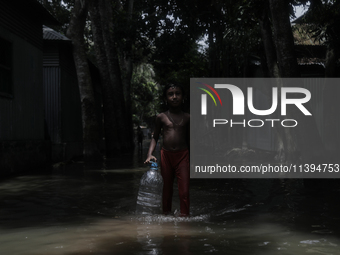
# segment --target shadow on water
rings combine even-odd
[[[146,147],[143,152],[90,164],[75,161],[71,164],[61,164],[48,175],[20,176],[2,181],[0,185],[1,208],[0,213],[0,254],[64,254],[68,255],[85,254],[224,254],[340,254],[339,180],[307,181],[296,179],[192,179],[190,191],[191,205],[191,217],[185,218],[177,217],[179,208],[178,194],[175,192],[173,201],[174,215],[166,216],[162,215],[144,216],[134,214],[136,199],[140,177],[148,168],[143,163]]]

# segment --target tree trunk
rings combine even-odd
[[[289,19],[288,4],[285,0],[269,0],[269,4],[273,29],[274,43],[275,41],[276,56],[278,61],[279,71],[279,76],[284,77],[299,77],[297,60],[294,51],[294,40]],[[284,149],[284,154],[281,150],[279,152],[281,159],[286,162],[297,162],[301,156],[298,147],[295,129],[278,127],[276,128],[279,138],[279,149]],[[266,53],[272,54],[272,49],[267,48]],[[275,57],[271,57],[270,61],[275,61]],[[275,73],[274,68],[272,71],[274,76]],[[282,85],[281,83],[278,85],[279,89]],[[288,116],[292,117],[290,111]]]
[[[267,67],[269,71],[269,76],[277,78],[281,75],[279,75],[279,71],[277,63],[277,59],[275,46],[273,40],[273,36],[267,8],[265,7],[264,7],[262,15],[260,19],[260,23],[261,35],[265,51]]]
[[[130,146],[132,147],[134,146],[133,139],[133,129],[132,116],[131,85],[131,81],[133,72],[132,53],[133,38],[132,33],[133,33],[131,24],[132,20],[132,17],[134,0],[129,0],[127,7],[128,22],[130,22],[129,30],[128,32],[128,36],[126,39],[126,52],[122,51],[122,74],[123,74],[122,79],[124,90],[125,99],[126,107],[126,115],[128,138],[127,140],[131,142]]]
[[[114,7],[111,1],[107,0],[99,0],[97,1],[92,1],[90,5],[90,11],[93,29],[93,33],[98,64],[103,82],[103,93],[105,138],[106,136],[106,153],[108,157],[111,157],[118,153],[131,151],[133,143],[132,130],[128,127],[133,124],[128,121],[131,117],[127,111],[124,94],[124,89],[121,72],[121,66],[119,62],[119,57],[117,47],[114,36],[114,26],[112,18],[113,13],[112,11],[113,7],[120,9],[120,4],[117,0]]]
[[[286,119],[294,119],[298,121],[298,125],[294,128],[279,128],[279,130],[285,150],[285,161],[290,162],[296,162],[300,159],[306,162],[320,162],[324,156],[324,147],[313,116],[306,116],[302,114],[300,110],[295,107],[288,107]],[[291,27],[289,19],[289,9],[288,2],[284,0],[269,0],[275,42],[280,76],[289,78],[300,77],[299,73],[297,61],[294,48],[294,41]],[[291,86],[291,84],[284,84],[281,86]],[[305,104],[308,109],[309,104]]]
[[[259,24],[260,24],[261,35],[264,47],[266,59],[267,68],[269,72],[269,77],[274,78],[279,78],[280,76],[277,60],[276,50],[275,45],[273,39],[273,35],[272,28],[270,23],[269,14],[269,6],[264,6],[260,20]],[[275,126],[274,130],[276,134],[277,140],[277,152],[276,159],[281,162],[288,160],[289,154],[287,155],[286,151],[288,146],[286,136],[289,136],[291,134],[285,134],[284,130],[285,129],[279,126]],[[272,86],[262,86],[261,89],[268,98],[271,98],[272,94]],[[274,117],[275,119],[279,119],[278,110]],[[281,87],[282,83],[281,85],[278,80],[277,87]]]
[[[86,159],[90,159],[99,156],[98,144],[99,142],[99,127],[95,109],[95,100],[90,73],[85,50],[84,31],[87,15],[87,1],[76,0],[72,13],[69,27],[66,35],[72,40],[73,48],[73,55],[75,63],[77,75],[81,101],[82,116],[84,149],[83,154]]]
[[[208,30],[209,52],[208,50],[209,64],[209,71],[210,77],[217,77],[215,70],[216,70],[216,63],[215,54],[216,46],[214,40],[213,23],[214,22],[210,22]]]
[[[115,113],[117,122],[117,133],[116,135],[119,142],[119,152],[125,152],[131,150],[131,143],[129,140],[129,133],[127,129],[127,115],[126,111],[122,80],[121,76],[121,72],[118,53],[116,44],[113,32],[114,30],[114,26],[112,18],[113,17],[111,1],[109,0],[99,0],[99,12],[101,17],[104,43],[105,49],[106,54],[108,59],[108,65],[110,76],[111,84],[114,89],[113,101],[115,109]]]
[[[104,116],[104,127],[105,139],[106,155],[108,159],[114,156],[114,154],[118,152],[120,147],[118,135],[119,131],[118,126],[118,121],[116,117],[114,101],[114,88],[111,83],[110,72],[108,66],[108,61],[105,49],[102,26],[102,21],[101,17],[99,13],[98,1],[91,1],[89,7],[92,29],[93,36],[94,40],[94,45],[96,56],[97,63],[99,70],[101,79],[102,89],[103,110]]]
[[[274,40],[276,45],[276,49],[281,78],[282,77],[299,77],[300,75],[294,47],[294,40],[290,23],[289,16],[289,9],[288,2],[284,0],[269,0],[272,20],[274,36]]]

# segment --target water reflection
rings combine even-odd
[[[124,165],[130,156],[118,160],[112,159],[99,164],[85,165],[81,162],[61,166],[48,176],[21,176],[0,182],[0,254],[64,254],[68,255],[83,254],[204,254],[340,254],[339,226],[339,189],[337,180],[315,182],[320,186],[306,184],[301,180],[283,180],[271,179],[251,180],[229,179],[191,180],[191,208],[192,216],[188,218],[177,217],[178,211],[169,216],[160,215],[144,216],[134,214],[139,181],[142,175],[147,169],[138,158]],[[178,210],[179,204],[178,194],[175,193],[173,207]]]

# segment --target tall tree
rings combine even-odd
[[[133,72],[133,47],[135,39],[134,38],[135,33],[134,31],[135,27],[133,21],[134,0],[127,0],[123,6],[122,4],[121,10],[124,14],[125,25],[126,23],[125,29],[126,29],[124,38],[125,44],[123,47],[120,47],[121,66],[122,82],[124,90],[125,101],[126,113],[126,126],[128,137],[133,138],[132,108],[132,104],[131,95],[132,88],[131,84]],[[131,144],[133,139],[130,139]]]
[[[294,40],[291,27],[290,20],[289,5],[286,0],[269,0],[273,27],[274,40],[276,45],[276,49],[279,68],[281,77],[299,77],[300,75],[296,56],[294,46]]]
[[[112,2],[107,0],[90,1],[90,11],[96,57],[101,76],[103,88],[104,127],[105,131],[106,147],[106,153],[108,157],[111,157],[118,152],[127,151],[131,149],[132,145],[132,137],[129,130],[131,123],[127,119],[132,117],[127,115],[125,101],[119,56],[117,48],[117,37],[115,39],[113,19],[113,8],[118,11],[120,8],[120,1],[116,1]]]
[[[75,0],[74,6],[72,12],[69,26],[67,32],[67,36],[72,40],[73,50],[73,55],[76,68],[79,88],[80,93],[82,114],[83,134],[84,151],[83,153],[85,158],[90,158],[97,157],[99,154],[98,146],[99,140],[99,129],[98,122],[95,111],[95,101],[91,78],[85,49],[84,32],[88,9],[88,1],[82,0]]]
[[[262,40],[264,47],[266,59],[266,63],[269,74],[268,76],[270,77],[274,77],[278,78],[280,76],[278,67],[277,62],[276,48],[273,39],[273,35],[271,23],[270,18],[270,14],[269,5],[267,1],[264,1],[262,10],[261,14],[259,17],[259,22],[261,33]]]
[[[295,162],[301,159],[305,161],[320,161],[324,156],[324,147],[319,133],[317,128],[315,119],[311,116],[305,116],[295,107],[287,108],[287,117],[297,120],[299,124],[295,129],[287,128],[279,129],[281,140],[278,142],[282,142],[285,152],[285,161]],[[289,3],[284,0],[269,0],[271,14],[271,18],[273,26],[273,33],[276,49],[280,76],[284,78],[292,78],[300,76],[296,57],[295,55],[294,42],[289,16]],[[279,86],[290,86],[290,84],[279,84]]]

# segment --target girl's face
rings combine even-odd
[[[169,107],[174,107],[172,108],[180,107],[182,103],[183,99],[183,94],[181,89],[177,87],[170,87],[166,92],[166,100]]]

